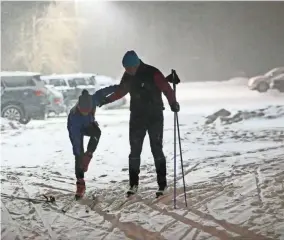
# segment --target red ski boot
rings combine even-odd
[[[88,171],[88,167],[90,162],[92,158],[92,153],[88,152],[86,152],[83,157],[82,160],[82,168],[84,172],[87,172]]]
[[[77,188],[75,196],[76,199],[79,199],[83,197],[85,193],[86,188],[84,179],[80,178],[82,179],[77,179],[77,180],[76,184]]]

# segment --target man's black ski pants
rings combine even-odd
[[[148,113],[144,114],[131,112],[130,116],[129,131],[129,135],[130,145],[131,151],[129,157],[129,170],[130,186],[137,185],[139,184],[140,162],[141,162],[140,157],[142,151],[143,143],[146,133],[148,132],[150,143],[151,150],[153,155],[156,169],[157,177],[157,181],[160,188],[164,188],[167,184],[166,175],[166,160],[163,151],[163,131],[164,123],[163,110],[153,113]]]

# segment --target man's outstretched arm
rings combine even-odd
[[[115,101],[125,96],[129,91],[129,86],[125,79],[123,78],[125,77],[123,77],[115,92],[108,97],[107,98],[108,102],[110,103]]]
[[[115,101],[125,96],[129,91],[129,83],[126,79],[126,74],[124,74],[120,83],[114,92],[110,95],[103,99],[99,106],[101,106]]]
[[[94,107],[95,106],[99,106],[102,101],[109,95],[114,93],[119,87],[119,85],[113,85],[106,87],[98,90],[98,91],[95,92],[92,97]]]

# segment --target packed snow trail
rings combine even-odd
[[[284,237],[284,153],[284,137],[283,116],[278,115],[283,96],[267,94],[262,95],[248,91],[242,86],[228,86],[215,83],[207,89],[198,85],[190,85],[186,95],[181,94],[186,91],[186,87],[178,88],[178,98],[180,98],[181,110],[179,114],[188,204],[189,208],[185,208],[181,174],[178,168],[177,210],[173,208],[173,194],[169,194],[158,200],[155,199],[156,183],[156,175],[152,156],[147,137],[145,139],[142,157],[139,194],[123,204],[128,180],[128,156],[129,152],[128,133],[129,110],[98,111],[98,120],[102,129],[102,137],[95,156],[86,175],[87,194],[97,193],[100,200],[88,214],[85,210],[86,204],[76,203],[65,215],[60,210],[74,194],[75,187],[74,170],[74,160],[66,129],[66,117],[41,121],[33,121],[24,126],[4,121],[1,127],[1,191],[1,222],[2,240],[17,239],[101,239],[105,240],[130,239],[178,239],[183,240],[222,239],[268,239],[279,240]],[[224,107],[233,112],[240,110],[255,110],[269,107],[273,117],[265,116],[223,126],[218,119],[214,124],[205,125],[206,116]],[[173,114],[167,109],[165,115],[164,147],[168,165],[168,183],[171,192],[173,185],[173,154]],[[27,199],[43,199],[42,194],[56,197],[55,204],[28,201]],[[179,156],[177,162],[179,167]]]

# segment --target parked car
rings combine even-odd
[[[270,88],[271,80],[275,77],[279,75],[284,73],[284,67],[279,67],[271,70],[263,75],[257,76],[250,78],[248,82],[248,86],[250,90],[256,90],[260,92],[265,92]]]
[[[47,87],[48,97],[48,103],[46,111],[48,115],[51,113],[58,115],[62,113],[65,113],[67,109],[65,104],[64,103],[64,99],[63,94],[59,91],[55,89],[53,85],[45,85],[46,89]]]
[[[47,91],[43,83],[40,78],[40,73],[14,71],[16,72],[1,72],[1,116],[8,119],[13,120],[19,121],[20,123],[27,124],[32,118],[41,119],[45,119],[47,100]]]
[[[53,85],[56,90],[60,91],[63,95],[65,104],[68,108],[71,103],[74,100],[78,98],[81,93],[83,89],[87,89],[91,94],[95,92],[96,90],[96,86],[92,83],[96,80],[91,79],[94,78],[94,74],[93,74],[74,73],[76,74],[55,74],[46,76],[42,76],[41,79],[48,85]]]
[[[272,78],[270,86],[272,89],[276,89],[280,92],[284,92],[284,73],[282,74],[281,74],[273,78]]]
[[[256,76],[251,78],[250,78],[248,82],[248,86],[250,90],[257,90],[259,92],[266,92],[269,88],[270,82],[270,78],[269,78],[265,76]]]
[[[95,93],[95,84],[93,84],[95,81],[95,75],[93,74],[76,73],[74,74],[56,74],[40,77],[49,85],[53,85],[57,90],[61,91],[73,89],[79,89],[79,91],[86,89],[91,93]]]

